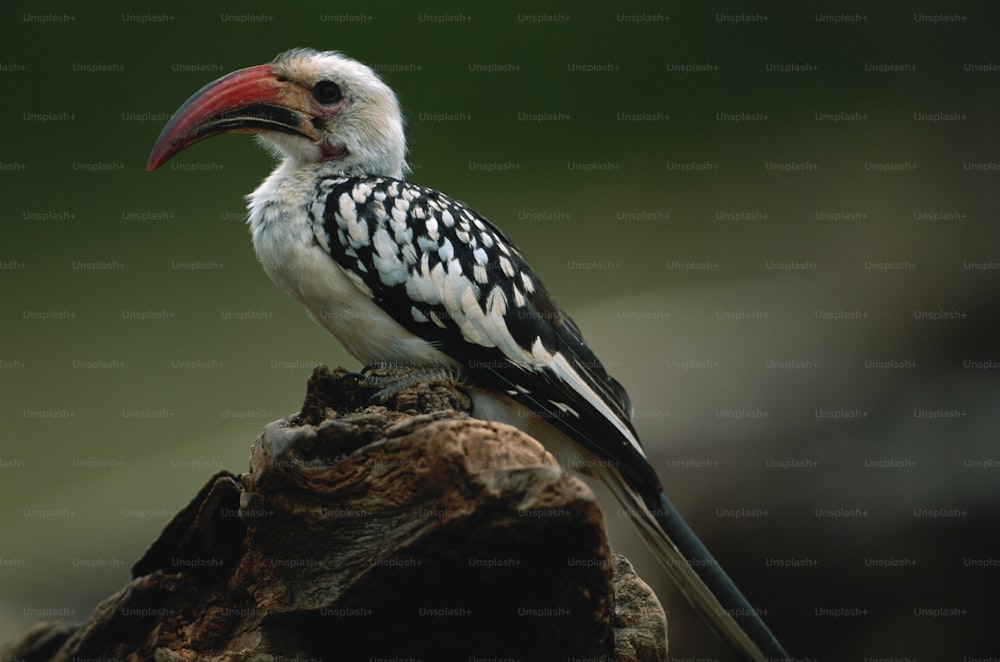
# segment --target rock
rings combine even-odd
[[[614,612],[612,623],[615,642],[615,652],[618,662],[636,662],[648,660],[667,660],[668,638],[664,611],[652,590],[636,573],[626,557],[615,554],[613,576]]]
[[[391,659],[464,660],[476,658],[538,660],[577,658],[662,661],[666,654],[665,618],[660,604],[623,557],[611,557],[600,511],[587,485],[562,470],[540,444],[512,427],[469,418],[467,396],[451,383],[419,383],[400,392],[387,407],[365,405],[369,394],[353,374],[319,367],[314,374],[301,412],[267,425],[254,444],[247,474],[216,474],[133,567],[133,582],[98,605],[86,625],[40,624],[3,652],[4,658],[69,660],[75,658],[235,661]]]

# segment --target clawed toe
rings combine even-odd
[[[369,405],[384,405],[401,392],[421,382],[457,385],[463,383],[463,375],[458,369],[442,366],[423,366],[404,364],[372,363],[363,367],[360,373],[350,373],[357,377],[359,385],[366,388],[374,388],[379,389],[368,400]]]

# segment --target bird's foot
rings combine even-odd
[[[460,386],[464,383],[463,374],[459,369],[442,366],[432,366],[377,362],[366,365],[360,373],[355,373],[359,385],[365,388],[375,388],[380,389],[369,398],[369,405],[384,405],[404,390],[422,382],[430,384],[443,384],[449,386]]]

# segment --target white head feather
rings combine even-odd
[[[311,49],[301,48],[288,51],[277,56],[273,62],[273,73],[307,89],[324,80],[336,83],[341,89],[345,102],[340,110],[321,128],[329,145],[346,147],[347,155],[336,162],[341,166],[338,170],[348,175],[372,174],[402,178],[408,167],[405,161],[406,146],[402,115],[396,95],[370,67],[333,51],[321,52]],[[301,136],[271,132],[257,135],[260,141],[283,157],[302,163],[314,163],[323,159],[322,149]]]

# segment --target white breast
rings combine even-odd
[[[312,205],[321,166],[298,164],[286,159],[249,197],[249,223],[257,256],[269,277],[282,289],[305,305],[310,317],[333,334],[348,352],[364,364],[375,362],[396,362],[417,365],[458,365],[455,361],[429,343],[410,333],[371,300],[371,294],[359,279],[353,279],[317,242],[306,210]]]

